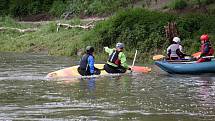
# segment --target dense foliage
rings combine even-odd
[[[18,33],[10,30],[1,32],[0,35],[0,42],[1,46],[0,51],[24,51],[47,50],[49,54],[66,55],[75,55],[78,49],[83,48],[88,45],[95,46],[97,52],[100,56],[104,46],[114,47],[115,43],[120,42],[125,43],[126,47],[126,53],[131,59],[133,56],[133,51],[138,48],[139,52],[138,60],[144,60],[151,59],[150,56],[157,54],[165,53],[166,48],[169,44],[169,41],[165,38],[165,34],[164,27],[169,22],[175,21],[179,30],[182,40],[182,44],[188,54],[198,51],[200,43],[199,40],[200,35],[204,33],[208,33],[215,46],[215,25],[214,23],[215,19],[215,15],[194,14],[176,15],[165,13],[152,11],[141,9],[128,9],[130,8],[118,12],[108,19],[104,21],[97,23],[94,29],[87,31],[79,29],[60,30],[60,32],[56,32],[56,23],[51,23],[47,25],[39,27],[40,31],[35,32],[31,33]],[[0,17],[0,26],[23,28],[27,28],[32,27],[25,25],[21,24],[17,24],[14,20],[9,17]],[[61,7],[63,8],[65,6],[57,6],[63,1],[55,1],[52,6],[53,7],[52,12],[57,15],[61,12]],[[74,24],[81,24],[79,19],[73,19],[67,23]]]
[[[119,10],[134,7],[132,6],[138,3],[138,1],[143,1],[139,4],[144,4],[143,7],[146,5],[149,7],[150,3],[160,1],[158,0],[0,0],[0,16],[5,15],[9,15],[15,17],[21,17],[43,13],[48,13],[54,16],[59,17],[65,13],[70,13],[70,16],[74,17],[75,16],[83,17],[84,16],[106,16],[111,15]],[[182,9],[187,7],[188,6],[195,6],[197,5],[201,7],[201,6],[205,6],[215,2],[214,0],[188,0],[190,1],[184,0],[172,0],[170,4],[169,5],[170,8],[175,9]]]
[[[183,9],[187,7],[192,7],[190,8],[194,7],[194,8],[198,7],[199,8],[208,6],[206,5],[211,5],[209,4],[215,3],[215,1],[213,0],[172,0],[169,5],[170,8],[173,9]]]
[[[69,6],[67,11],[71,12],[75,15],[82,15],[86,16],[93,15],[109,15],[118,10],[121,8],[123,8],[127,7],[134,2],[138,0],[87,0],[89,1],[83,0],[71,0],[67,3],[69,3]]]
[[[117,11],[118,9],[126,7],[138,0],[0,0],[0,15],[11,15],[15,17],[21,17],[29,15],[32,15],[45,12],[48,12],[53,15],[58,17],[65,12],[68,12],[75,16],[102,15],[109,15],[113,12]]]
[[[168,40],[165,37],[164,27],[168,22],[172,21],[176,21],[180,34],[181,39],[182,37],[182,44],[184,45],[187,52],[193,52],[198,51],[200,42],[199,41],[199,36],[204,33],[210,34],[212,40],[215,33],[215,24],[213,23],[215,20],[215,16],[210,16],[198,14],[198,15],[191,14],[182,16],[178,16],[166,13],[162,13],[140,9],[130,9],[121,12],[117,14],[108,20],[100,23],[96,27],[96,28],[89,33],[84,36],[83,41],[87,43],[93,43],[97,48],[101,48],[104,46],[113,46],[117,42],[123,42],[127,45],[126,49],[130,51],[136,49],[138,49],[144,55],[164,52],[169,44]]]
[[[37,14],[43,12],[47,12],[51,9],[52,5],[52,4],[54,0],[0,0],[1,5],[0,6],[1,6],[0,9],[1,7],[0,14],[3,15],[11,15],[15,17],[19,17],[28,15]]]

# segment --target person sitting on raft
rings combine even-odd
[[[179,37],[174,37],[172,42],[174,42],[167,48],[167,52],[168,60],[178,60],[182,59],[187,55],[182,52],[182,46],[180,44],[181,41]]]
[[[211,58],[206,56],[212,56],[214,54],[214,50],[209,40],[209,36],[207,34],[203,34],[200,38],[201,42],[201,47],[200,52],[201,52],[200,56],[197,61],[197,63],[205,62],[210,61],[211,61]]]
[[[78,68],[78,71],[80,75],[84,76],[95,75],[93,74],[99,75],[100,73],[99,69],[95,68],[94,66],[95,60],[93,55],[94,49],[92,46],[87,46],[86,49],[86,54],[81,58],[80,65]]]
[[[128,70],[132,70],[131,69],[126,62],[126,57],[124,53],[123,54],[124,44],[122,43],[117,43],[116,46],[117,47],[113,49],[107,48],[109,47],[104,47],[106,53],[107,52],[109,55],[109,57],[107,62],[104,66],[105,71],[109,73],[125,73],[127,69]]]

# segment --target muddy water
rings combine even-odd
[[[149,74],[138,74],[136,73],[119,76],[94,78],[90,79],[78,79],[63,81],[57,80],[53,81],[44,79],[47,73],[56,70],[75,65],[78,63],[77,59],[62,57],[53,57],[45,55],[35,54],[3,53],[0,53],[0,120],[27,120],[46,121],[91,120],[106,120],[149,121],[215,121],[215,75],[203,75],[199,76],[185,75],[170,75],[162,71],[157,68],[153,68],[153,72]]]

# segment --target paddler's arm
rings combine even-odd
[[[167,55],[169,59],[170,57],[171,51],[170,46],[167,48]]]
[[[108,55],[112,54],[113,50],[113,49],[108,48],[110,47],[104,47],[105,51],[106,52],[110,54]]]
[[[94,72],[94,57],[93,56],[89,56],[88,58],[88,62],[90,70],[90,74],[92,74],[93,76]]]
[[[126,57],[124,53],[122,52],[120,52],[118,56],[119,56],[119,60],[121,61],[121,66],[127,69],[129,69],[129,67],[127,63],[126,62]]]

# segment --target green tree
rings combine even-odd
[[[0,0],[0,15],[4,15],[8,14],[8,11],[9,3],[11,1],[7,0],[9,1],[5,0]]]
[[[40,3],[42,4],[43,11],[49,11],[51,7],[54,0],[44,0]]]

